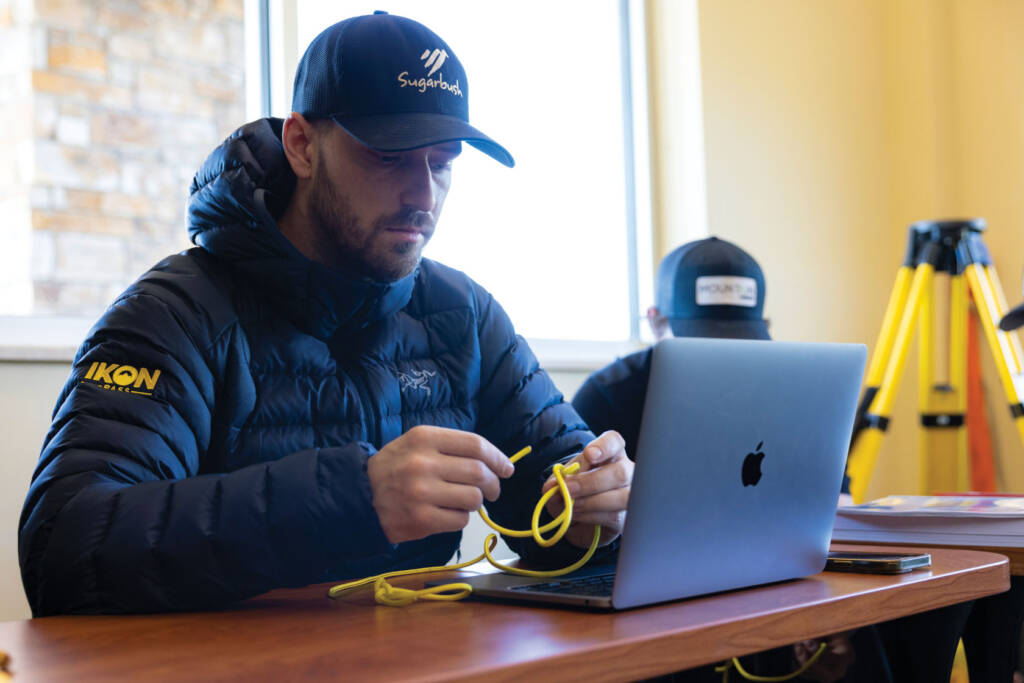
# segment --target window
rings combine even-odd
[[[226,0],[193,8],[173,3],[102,3],[29,0],[0,13],[0,201],[6,247],[0,255],[0,345],[16,346],[12,358],[45,338],[43,357],[67,358],[96,317],[124,287],[167,254],[189,247],[183,223],[189,183],[200,162],[236,127],[265,113],[288,114],[294,68],[306,44],[330,22],[376,9],[370,3],[302,0]],[[509,170],[471,148],[462,155],[442,221],[426,255],[465,271],[494,294],[538,351],[549,358],[561,339],[573,341],[568,365],[592,366],[634,346],[640,335],[640,304],[652,301],[643,14],[639,0],[565,0],[558,2],[485,3],[455,0],[431,4],[397,0],[387,8],[430,25],[457,49],[470,78],[472,120],[513,152],[518,166]]]
[[[633,54],[643,54],[639,30],[630,32],[630,6],[620,0],[576,0],[497,3],[457,0],[428,4],[411,0],[388,2],[387,11],[419,20],[442,36],[457,53],[469,80],[471,122],[510,150],[518,164],[509,170],[468,146],[456,164],[451,191],[435,236],[424,255],[464,271],[496,295],[522,334],[531,338],[619,342],[639,337],[639,301],[651,301],[650,293],[638,292],[640,282],[650,282],[650,263],[642,264],[638,252],[649,257],[649,219],[637,220],[637,208],[648,201],[645,178],[637,180],[634,150],[646,148],[646,134],[637,135],[635,122],[646,123],[646,113],[635,116],[634,105],[646,97]],[[290,113],[292,74],[305,47],[322,29],[346,17],[373,12],[376,4],[319,0],[294,0],[270,5],[270,107],[276,117]]]

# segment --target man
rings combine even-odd
[[[735,244],[715,237],[685,243],[668,254],[659,265],[656,280],[656,305],[647,309],[647,319],[656,341],[673,336],[769,340],[768,323],[764,318],[765,280],[761,268],[753,257]],[[571,402],[592,430],[617,430],[624,438],[628,451],[635,455],[654,349],[648,348],[619,359],[589,376]],[[801,679],[832,682],[843,679],[854,660],[852,644],[844,634],[826,637],[827,649]],[[757,672],[779,674],[805,663],[818,648],[817,641],[803,641],[793,646],[753,656],[748,664]],[[855,680],[888,681],[888,673],[876,655],[879,649],[873,631],[857,635],[858,649],[871,652],[872,657],[863,657]],[[676,681],[712,679],[711,671],[689,672],[690,679],[677,674]],[[848,480],[844,479],[843,494],[848,498]]]
[[[19,554],[25,587],[34,614],[126,612],[214,608],[272,589],[445,563],[454,554],[470,514],[485,502],[493,519],[508,527],[526,528],[555,462],[579,461],[582,471],[568,480],[579,510],[565,539],[548,552],[516,538],[508,543],[528,560],[558,565],[581,556],[599,523],[606,546],[621,532],[633,469],[618,433],[594,436],[560,395],[494,298],[463,274],[420,257],[439,217],[463,140],[511,167],[510,153],[468,123],[468,84],[455,52],[432,31],[409,19],[379,13],[340,21],[312,41],[296,72],[292,115],[284,122],[267,118],[241,127],[210,155],[193,180],[188,218],[194,248],[160,262],[119,297],[90,332],[77,355],[71,377],[61,393],[21,517]],[[513,466],[505,456],[528,444],[534,451]]]
[[[765,294],[764,275],[757,261],[748,253],[733,243],[714,237],[685,243],[667,255],[659,265],[656,283],[656,305],[649,307],[646,316],[656,342],[672,336],[769,340],[768,323],[763,317]],[[640,430],[644,400],[650,373],[652,349],[648,348],[618,359],[590,376],[578,390],[572,401],[574,407],[594,432],[613,428],[623,436],[628,451],[634,454]],[[849,478],[844,476],[839,504],[850,504]]]
[[[769,340],[768,325],[763,316],[765,282],[761,268],[749,254],[730,242],[713,237],[685,243],[667,255],[659,265],[656,281],[656,304],[647,309],[647,319],[656,342],[671,336],[732,338]],[[594,431],[611,424],[624,437],[629,452],[634,454],[639,433],[653,350],[649,348],[617,360],[590,376],[573,398],[573,405]]]

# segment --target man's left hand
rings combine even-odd
[[[586,548],[592,543],[594,525],[601,525],[600,545],[606,545],[619,536],[624,525],[631,487],[634,465],[626,455],[624,440],[617,431],[607,431],[588,444],[581,453],[567,463],[566,467],[578,461],[581,469],[575,474],[564,477],[574,503],[573,520],[564,538],[577,547]],[[547,502],[546,509],[553,517],[559,515],[565,507],[560,495],[556,494]],[[553,474],[543,485],[542,494],[558,484]]]
[[[855,659],[854,649],[848,635],[844,633],[840,633],[827,636],[819,640],[809,640],[797,642],[793,645],[795,658],[798,665],[803,666],[817,651],[823,642],[826,649],[810,668],[801,675],[800,680],[808,680],[820,683],[834,683],[842,679]]]

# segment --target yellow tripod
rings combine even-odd
[[[862,503],[887,427],[916,321],[919,333],[919,408],[921,415],[920,451],[921,493],[967,490],[968,484],[967,436],[965,427],[967,362],[966,333],[970,291],[996,363],[1013,418],[1024,442],[1024,382],[1021,344],[1015,333],[1004,332],[997,325],[1008,307],[981,233],[986,227],[984,219],[917,222],[910,226],[906,258],[899,269],[868,369],[855,424],[847,466],[853,500]],[[935,364],[935,293],[937,272],[949,274],[949,355],[945,378],[937,379]]]

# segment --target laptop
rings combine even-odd
[[[825,567],[866,358],[865,345],[716,339],[670,338],[655,345],[640,434],[632,489],[618,556],[614,564],[586,567],[562,578],[541,579],[498,573],[466,578],[476,597],[549,603],[618,610],[813,575]]]

